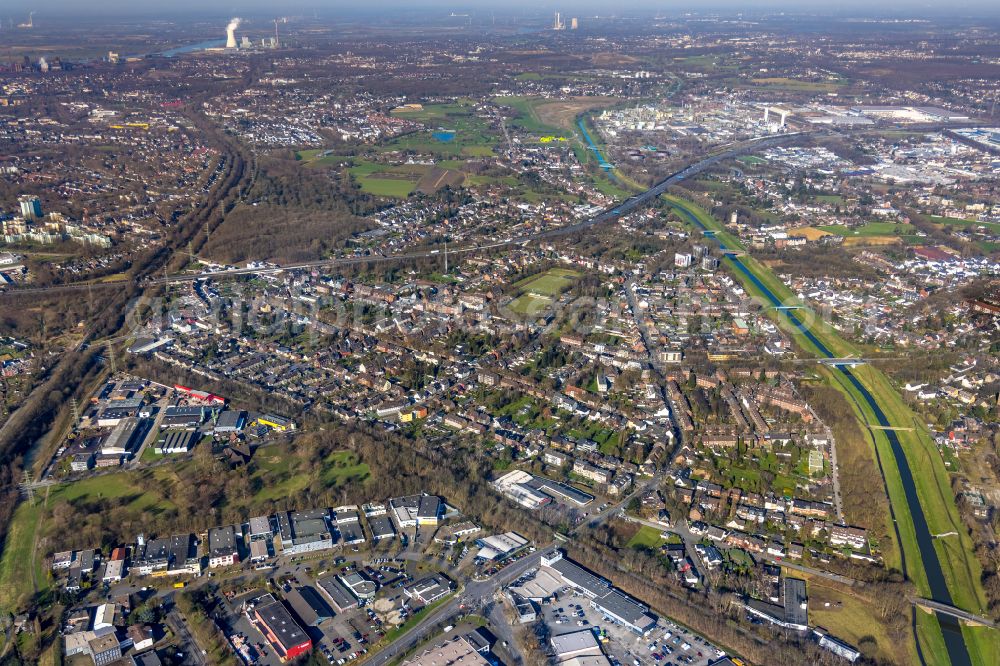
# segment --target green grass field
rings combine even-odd
[[[302,491],[313,482],[308,475],[293,472],[288,457],[282,454],[268,455],[262,453],[257,461],[257,470],[253,476],[267,482],[254,498],[255,501],[268,501],[290,496]],[[360,462],[355,453],[348,451],[338,451],[329,455],[324,462],[324,466],[319,478],[327,487],[338,486],[354,481],[364,481],[369,476],[369,465]]]
[[[568,137],[572,136],[572,132],[545,123],[540,120],[534,106],[547,100],[543,98],[537,98],[521,96],[506,96],[492,99],[497,104],[510,107],[519,114],[509,124],[526,132],[535,134]]]
[[[975,220],[935,216],[928,216],[929,219],[936,224],[948,226],[973,227],[983,227],[996,234],[1000,234],[1000,223],[982,222]]]
[[[18,506],[9,527],[0,562],[0,609],[17,610],[33,592],[32,567],[35,567],[39,591],[48,587],[48,573],[40,568],[45,557],[52,552],[51,545],[41,542],[40,535],[51,534],[51,525],[38,524],[43,507],[49,508],[68,503],[78,506],[83,502],[114,499],[123,501],[116,509],[122,516],[139,524],[144,517],[178,509],[170,495],[177,480],[194,461],[186,460],[153,469],[108,473],[50,487],[48,494],[38,493],[35,504],[23,502]],[[331,487],[364,482],[370,475],[370,468],[352,451],[334,451],[326,457],[317,477],[310,472],[296,472],[284,452],[269,456],[263,449],[254,460],[255,469],[251,478],[261,481],[262,489],[244,502],[247,508],[293,495],[316,483]],[[38,550],[34,551],[36,540],[40,540]]]
[[[357,181],[364,192],[378,196],[401,198],[408,196],[416,187],[417,181],[407,179],[358,177]]]
[[[17,508],[9,526],[2,557],[0,561],[0,609],[12,612],[19,610],[23,604],[34,592],[32,573],[32,567],[37,565],[34,555],[34,548],[36,528],[40,512],[39,506],[23,502]],[[40,586],[44,584],[46,579],[41,576],[38,581]]]
[[[986,234],[990,234],[995,235],[1000,234],[1000,223],[982,222],[975,220],[935,216],[927,216],[928,220],[941,227],[956,227],[965,232],[970,232],[974,233],[979,232],[984,229]],[[985,240],[976,240],[976,244],[983,253],[990,254],[1000,251],[1000,242]]]
[[[545,272],[527,277],[515,283],[513,287],[522,292],[527,291],[537,294],[550,297],[556,297],[571,286],[575,278],[579,277],[579,273],[571,269],[559,268],[551,268]]]
[[[840,195],[815,195],[815,200],[819,202],[836,205],[841,205],[845,203],[845,199]]]
[[[429,171],[430,167],[426,165],[395,164],[387,164],[357,158],[347,170],[361,187],[362,191],[379,196],[402,198],[408,196],[416,187],[421,177]]]
[[[821,230],[836,235],[844,237],[860,236],[864,237],[873,236],[912,235],[918,230],[910,224],[904,223],[880,222],[870,222],[860,227],[851,228],[841,225],[826,225],[815,227]]]
[[[626,546],[630,548],[648,550],[656,550],[664,541],[661,536],[661,531],[649,526],[643,525],[627,543]]]
[[[334,165],[346,162],[349,163],[355,158],[348,156],[332,154],[326,149],[310,149],[296,152],[296,158],[305,166],[311,168]]]
[[[510,310],[519,315],[528,316],[538,314],[552,303],[552,299],[533,295],[534,294],[525,293],[511,301],[509,306]]]
[[[863,637],[871,637],[876,641],[879,656],[886,659],[894,657],[899,661],[899,656],[896,651],[897,647],[890,638],[885,627],[875,616],[867,600],[853,595],[849,592],[827,586],[821,578],[810,576],[794,570],[787,570],[788,575],[806,579],[809,602],[809,623],[824,627],[833,635],[857,647]],[[918,663],[912,642],[908,646],[907,663]],[[946,662],[928,661],[927,663],[948,663]]]
[[[467,156],[472,157],[488,157],[494,154],[493,147],[498,144],[499,138],[491,129],[488,121],[475,115],[475,110],[472,103],[428,104],[420,111],[393,111],[393,115],[424,124],[427,129],[407,134],[390,140],[378,148],[382,151],[411,151],[416,153],[447,157]],[[441,130],[447,130],[455,135],[451,140],[443,141],[433,135]]]
[[[530,276],[519,281],[512,286],[517,296],[510,302],[509,307],[514,313],[524,316],[529,316],[539,313],[557,299],[560,294],[571,286],[575,278],[579,276],[577,272],[569,269],[559,268],[553,268],[542,273]]]

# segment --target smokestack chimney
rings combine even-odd
[[[233,18],[229,23],[226,28],[227,37],[226,46],[227,49],[237,49],[237,43],[235,35],[235,31],[241,22],[241,18]]]

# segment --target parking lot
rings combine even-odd
[[[559,635],[587,628],[599,633],[603,649],[613,664],[638,666],[705,666],[719,657],[720,653],[716,648],[699,636],[662,618],[650,634],[643,637],[612,621],[590,606],[589,600],[581,594],[567,592],[554,601],[542,605],[542,616],[552,635]]]

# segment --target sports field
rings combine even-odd
[[[575,278],[579,276],[577,272],[569,269],[553,268],[542,273],[527,277],[512,285],[517,295],[509,304],[510,309],[517,314],[526,315],[532,315],[538,313],[557,299],[559,295],[571,286]]]

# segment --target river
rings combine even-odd
[[[143,58],[155,56],[170,57],[203,50],[211,48],[221,48],[226,44],[225,39],[214,39],[191,44],[178,46],[162,51],[150,53],[136,54],[130,55],[129,57]]]

